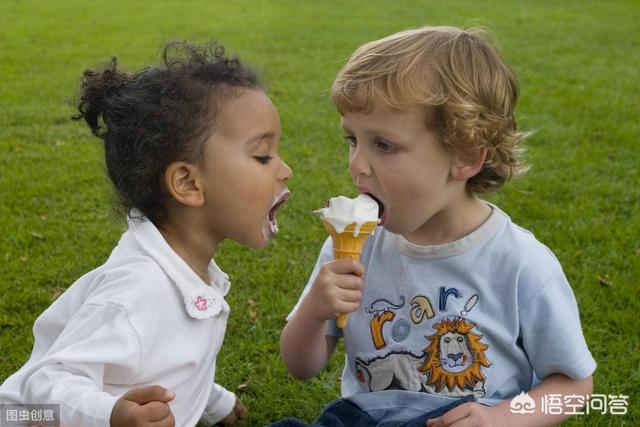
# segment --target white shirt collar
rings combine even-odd
[[[178,289],[182,296],[186,311],[192,317],[196,319],[205,319],[217,315],[222,311],[229,312],[229,307],[223,297],[228,293],[230,285],[228,275],[221,270],[212,259],[208,267],[208,271],[211,283],[207,284],[199,277],[179,255],[175,253],[152,222],[137,212],[133,212],[134,217],[138,218],[142,217],[142,220],[127,218],[129,229],[134,239],[147,254],[154,259]]]

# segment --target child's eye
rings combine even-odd
[[[254,158],[259,162],[262,164],[267,164],[271,161],[273,157],[271,156],[255,156]]]
[[[345,137],[344,135],[344,140],[348,143],[353,146],[355,146],[357,145],[357,141],[355,137],[354,136],[346,135]]]
[[[387,153],[392,153],[396,151],[396,150],[395,146],[384,141],[379,140],[375,142],[376,149],[377,148],[380,152]]]

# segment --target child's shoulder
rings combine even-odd
[[[531,296],[538,294],[549,285],[562,288],[569,286],[561,264],[556,256],[549,247],[537,239],[533,232],[515,223],[508,217],[503,230],[496,240],[496,244],[503,246],[501,256],[496,258],[496,263],[501,264],[501,268],[511,269],[516,280],[521,299],[526,300]]]
[[[507,256],[517,259],[523,265],[537,266],[548,265],[555,269],[560,268],[560,264],[557,258],[550,248],[539,240],[533,232],[513,222],[509,216],[500,210],[496,213],[505,217],[504,226],[496,240],[496,244],[502,246]]]
[[[111,258],[100,267],[92,272],[91,282],[86,284],[88,292],[86,302],[100,304],[111,303],[127,309],[144,305],[146,301],[156,300],[174,292],[168,278],[162,269],[154,259],[140,254]]]

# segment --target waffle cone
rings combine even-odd
[[[355,223],[348,225],[343,232],[338,233],[332,225],[328,222],[323,220],[324,227],[330,234],[332,239],[334,256],[335,259],[350,259],[359,260],[365,240],[370,236],[377,225],[377,221],[364,223],[361,227],[357,236],[353,236],[356,227]],[[337,318],[337,327],[344,328],[347,324],[347,314],[340,314]]]
[[[362,225],[357,236],[354,236],[354,234],[356,223],[349,224],[342,233],[338,233],[330,223],[323,221],[323,223],[326,229],[331,235],[333,243],[334,257],[337,259],[352,259],[359,260],[362,249],[366,239],[370,236],[377,225],[377,222],[368,222]]]

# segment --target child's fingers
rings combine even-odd
[[[152,422],[148,424],[152,427],[175,427],[175,419],[172,413],[170,413],[169,416],[161,420]]]
[[[238,423],[243,423],[245,420],[246,416],[245,409],[243,408],[236,411],[236,418]]]
[[[336,259],[327,264],[331,267],[329,267],[334,273],[339,274],[353,274],[359,276],[363,276],[365,271],[364,265],[359,261],[354,260],[350,259]]]
[[[341,275],[336,277],[336,283],[339,288],[343,290],[358,290],[362,289],[363,282],[362,278],[357,276],[351,275]]]
[[[351,303],[358,303],[361,299],[361,292],[358,288],[358,290],[343,290],[340,295],[340,300],[344,302]]]
[[[343,313],[347,314],[355,311],[360,307],[361,293],[359,290],[354,290],[344,291],[344,290],[340,293],[339,297],[334,306],[335,310],[333,318],[339,314]]]
[[[451,410],[439,417],[433,420],[436,422],[427,425],[430,427],[447,427],[460,422],[468,416],[474,404],[473,402],[469,402],[461,405]],[[462,426],[464,424],[458,424]]]
[[[346,302],[341,303],[337,305],[338,308],[332,317],[337,317],[342,314],[349,314],[355,312],[359,307],[359,303],[351,302],[350,303]]]
[[[146,420],[153,422],[163,420],[167,418],[171,415],[171,411],[169,405],[165,403],[156,401],[143,405],[140,410]]]
[[[142,405],[154,401],[167,402],[171,401],[175,397],[174,393],[158,385],[136,388],[128,391],[123,397],[126,400],[132,401]]]
[[[244,421],[244,420],[246,416],[246,410],[242,402],[238,399],[237,398],[235,406],[234,407],[234,411],[239,421]]]

